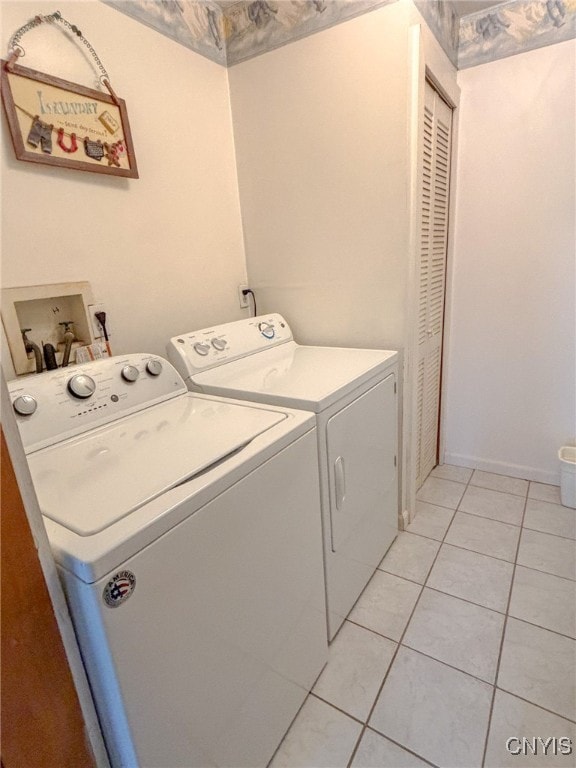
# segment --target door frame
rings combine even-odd
[[[404,473],[400,523],[405,529],[414,517],[416,509],[417,405],[417,360],[418,342],[417,331],[420,239],[421,235],[420,213],[421,205],[420,195],[422,176],[424,93],[427,79],[453,110],[446,277],[441,367],[438,452],[440,464],[444,453],[444,428],[443,409],[448,366],[447,351],[449,343],[454,252],[454,215],[456,200],[456,172],[458,137],[458,113],[460,90],[456,82],[456,70],[448,61],[446,55],[424,24],[416,23],[409,28],[409,92],[408,96],[409,114],[408,120],[409,140],[409,208],[410,212],[409,261],[406,302],[407,306],[405,336],[406,341],[404,398],[402,428],[402,454]]]
[[[79,707],[79,714],[87,744],[97,768],[111,768],[72,623],[44,525],[12,406],[3,370],[0,367],[1,426],[9,461],[13,469],[13,475],[2,489],[3,503],[9,499],[10,508],[15,507],[19,498],[21,515],[18,522],[21,539],[30,539],[33,550],[30,554],[30,568],[38,572],[40,583],[44,582],[41,610],[46,617],[44,625],[50,624],[50,614],[52,614],[51,642],[54,654],[61,653],[62,657],[60,667],[63,684],[72,688],[68,698],[70,708]],[[42,703],[40,687],[44,679],[33,681],[34,669],[30,667],[30,681],[23,680],[23,689],[31,682],[38,687],[37,700],[30,702],[31,710]],[[47,746],[43,741],[40,725],[36,723],[38,746],[36,752],[38,766],[42,764],[43,749]],[[32,644],[33,637],[16,637],[17,642]],[[10,768],[11,762],[2,754],[3,768]],[[36,628],[32,616],[26,619],[25,626],[32,621],[31,628]],[[54,697],[52,677],[48,696]],[[8,599],[3,589],[2,602]],[[48,652],[43,644],[42,653]],[[3,718],[10,714],[3,711]],[[3,623],[3,635],[6,628]]]

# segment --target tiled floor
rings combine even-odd
[[[435,469],[418,494],[418,515],[406,532],[400,534],[356,604],[330,648],[329,662],[272,760],[271,768],[399,768],[432,765],[444,768],[497,768],[535,766],[576,767],[576,511],[562,506],[557,487],[446,465]],[[572,754],[563,754],[559,741],[528,756],[507,751],[506,741],[513,738],[572,739]]]

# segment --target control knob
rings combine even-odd
[[[91,377],[85,374],[75,374],[68,382],[68,391],[75,397],[82,399],[87,399],[96,391],[96,383]]]
[[[221,351],[225,349],[226,347],[226,343],[225,339],[215,338],[211,341],[212,346],[216,349],[216,350]]]
[[[138,379],[139,375],[139,370],[135,366],[131,365],[125,365],[121,371],[121,375],[124,380],[128,382],[134,382]]]
[[[153,359],[148,361],[146,365],[146,369],[149,374],[153,376],[158,376],[162,371],[162,363],[157,359]]]
[[[202,342],[198,342],[193,345],[193,347],[197,354],[204,356],[208,355],[210,348],[208,344]]]
[[[273,325],[267,322],[261,322],[258,324],[258,328],[263,336],[268,339],[273,339],[275,335],[275,330]]]
[[[37,401],[30,395],[24,394],[17,397],[14,402],[13,405],[14,410],[20,415],[25,416],[30,416],[37,410]]]

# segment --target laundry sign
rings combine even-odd
[[[20,160],[134,178],[138,178],[138,174],[125,102],[116,95],[110,84],[108,75],[95,50],[77,27],[57,12],[47,15],[36,15],[14,33],[10,39],[8,60],[1,60],[1,92],[16,156]],[[41,26],[63,28],[73,41],[86,48],[95,70],[99,72],[99,82],[107,91],[99,91],[21,66],[17,62],[25,53],[21,43],[22,37]]]
[[[16,157],[21,160],[134,178],[138,178],[138,174],[125,103],[119,98],[5,61],[2,61],[2,97],[7,116]]]

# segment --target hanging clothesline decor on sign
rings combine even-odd
[[[1,92],[16,156],[19,160],[132,178],[139,178],[125,102],[117,96],[111,86],[107,72],[94,49],[76,26],[71,24],[57,11],[49,15],[37,15],[14,33],[9,43],[9,59],[1,61]],[[98,68],[100,84],[106,88],[108,93],[66,81],[57,77],[21,66],[16,61],[26,53],[20,42],[24,34],[43,23],[51,24],[60,23],[75,41],[84,44]]]

